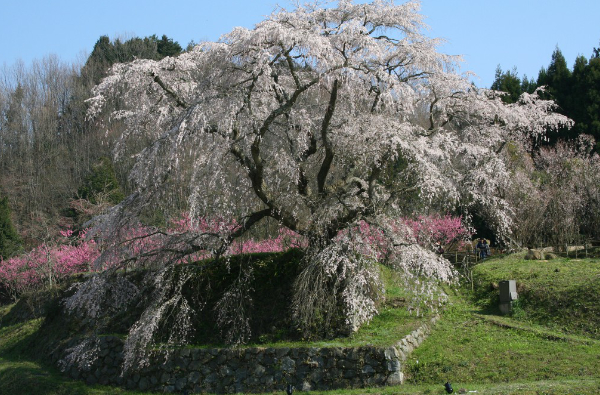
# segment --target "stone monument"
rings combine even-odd
[[[500,296],[500,303],[499,307],[502,314],[509,314],[512,310],[512,302],[518,299],[518,295],[516,289],[516,280],[505,280],[499,282]]]

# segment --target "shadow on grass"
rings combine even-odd
[[[70,380],[62,376],[60,372],[54,367],[50,366],[39,351],[40,344],[46,337],[42,332],[43,324],[41,319],[15,323],[10,326],[4,325],[0,330],[0,393],[5,394],[52,395],[57,394],[88,394],[83,383]]]
[[[44,360],[39,352],[39,343],[44,337],[39,335],[43,328],[38,321],[35,326],[30,323],[24,323],[2,328],[0,335],[10,334],[10,338],[0,338],[0,394],[15,395],[112,395],[120,394],[137,395],[148,394],[141,392],[129,391],[119,388],[96,385],[88,386],[83,382],[67,378],[55,367],[50,365],[48,361]]]
[[[5,394],[28,394],[32,395],[43,394],[86,394],[85,388],[79,383],[66,381],[65,379],[57,378],[57,375],[50,373],[49,370],[35,362],[23,361],[13,361],[0,359],[0,387]]]

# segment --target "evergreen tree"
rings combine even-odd
[[[590,99],[589,94],[588,78],[590,69],[589,70],[588,60],[583,56],[579,56],[575,62],[572,74],[572,92],[569,115],[575,122],[573,133],[576,135],[585,134],[589,133],[589,126],[590,120],[587,113],[588,104]]]
[[[20,238],[13,225],[10,216],[10,209],[8,205],[8,198],[3,196],[0,200],[0,259],[6,259],[17,253],[20,247]]]
[[[559,140],[571,140],[582,134],[588,134],[594,137],[597,142],[596,151],[600,153],[600,48],[594,48],[590,61],[583,56],[577,56],[572,71],[568,67],[567,62],[559,48],[556,48],[552,55],[551,61],[547,68],[542,67],[536,80],[524,77],[520,80],[514,67],[512,71],[503,71],[498,65],[491,89],[503,91],[509,94],[502,99],[507,103],[513,103],[517,100],[519,95],[525,92],[532,93],[538,86],[546,86],[546,91],[542,96],[548,99],[553,99],[559,107],[558,112],[567,116],[575,121],[575,125],[572,129],[563,128],[556,132],[547,134],[548,144],[553,145]]]
[[[96,43],[81,72],[82,76],[87,77],[93,84],[97,84],[105,76],[109,67],[117,61],[113,45],[108,36],[101,36]]]
[[[585,79],[583,83],[587,88],[585,106],[585,112],[582,121],[587,124],[586,132],[594,137],[597,143],[596,147],[596,151],[600,153],[600,57],[598,53],[598,49],[594,49],[595,53],[588,63],[586,71]]]
[[[537,83],[538,86],[547,86],[547,93],[558,105],[564,111],[567,107],[570,94],[571,72],[568,67],[565,59],[559,48],[556,48],[552,55],[551,62],[547,69],[542,68],[538,76]]]
[[[521,92],[533,93],[537,88],[538,87],[537,83],[533,78],[529,79],[526,75],[524,75],[521,81]]]
[[[163,35],[160,40],[157,40],[157,51],[159,55],[163,58],[169,56],[175,56],[180,54],[183,50],[179,43],[172,41],[174,40],[169,38],[165,35]],[[152,36],[155,37],[157,36]]]
[[[572,93],[571,84],[572,86],[572,73],[568,66],[564,56],[557,46],[552,55],[551,61],[547,69],[542,68],[538,76],[537,85],[546,87],[546,98],[554,100],[558,106],[557,112],[570,117],[573,111],[573,107],[571,99]],[[564,140],[573,138],[577,136],[576,129],[561,128],[557,133],[548,133],[549,144],[553,144],[560,140]]]
[[[95,165],[94,165],[90,174],[84,181],[83,185],[78,190],[79,197],[88,200],[94,204],[105,202],[113,204],[117,204],[125,197],[117,179],[111,160],[108,158],[104,157]]]
[[[96,43],[92,52],[82,70],[82,75],[90,76],[94,84],[98,84],[113,64],[129,62],[135,59],[146,59],[159,60],[167,56],[176,56],[182,52],[182,47],[176,42],[164,35],[160,39],[155,35],[143,38],[135,37],[125,41],[118,39],[111,42],[108,36],[101,36]]]
[[[495,75],[495,79],[491,86],[491,89],[501,91],[508,93],[508,95],[503,96],[502,99],[505,103],[515,103],[523,91],[523,84],[519,78],[515,66],[512,71],[503,71],[498,64]]]

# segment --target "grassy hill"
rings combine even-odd
[[[600,340],[600,259],[585,258],[581,259],[558,258],[547,261],[523,260],[524,253],[507,256],[500,259],[491,259],[476,266],[473,271],[476,293],[475,298],[477,305],[491,313],[498,313],[498,285],[499,281],[512,279],[516,280],[519,299],[514,305],[512,317],[518,320],[542,325],[569,333],[585,335]]]
[[[328,392],[311,392],[313,394],[445,394],[443,384],[450,380],[455,390],[476,391],[481,394],[600,394],[600,340],[595,326],[599,319],[598,306],[598,282],[600,278],[600,259],[559,259],[552,261],[525,261],[520,254],[485,261],[474,268],[475,292],[456,290],[451,294],[452,304],[445,312],[431,335],[410,357],[405,372],[408,381],[405,386]],[[0,393],[59,394],[140,394],[143,393],[98,386],[88,387],[81,383],[64,379],[53,369],[34,357],[35,351],[30,348],[43,322],[40,318],[0,327]],[[504,279],[517,279],[520,300],[512,316],[500,316],[497,310],[497,282]],[[382,326],[375,321],[358,342],[376,342],[384,336]],[[398,306],[384,306],[385,313],[378,319],[385,322],[401,321],[409,317],[394,311]],[[9,313],[11,307],[3,307],[0,311],[0,320]],[[391,287],[389,296],[393,299],[402,291]],[[386,314],[393,320],[384,320]]]

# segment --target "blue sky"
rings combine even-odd
[[[292,0],[109,0],[98,1],[80,0],[0,0],[0,65],[12,66],[19,58],[29,65],[33,59],[40,59],[49,54],[57,54],[64,62],[73,62],[89,54],[100,35],[129,38],[133,36],[166,35],[177,41],[184,47],[191,41],[214,40],[236,26],[251,27],[273,11],[277,3],[287,8],[292,6]],[[548,65],[552,53],[557,45],[563,52],[570,68],[578,55],[590,56],[593,48],[600,46],[600,0],[421,0],[422,10],[430,27],[429,36],[445,38],[449,42],[440,49],[444,52],[464,55],[463,71],[471,70],[481,78],[473,80],[479,86],[488,87],[492,83],[497,64],[506,70],[516,67],[520,76],[537,77],[540,67]]]

